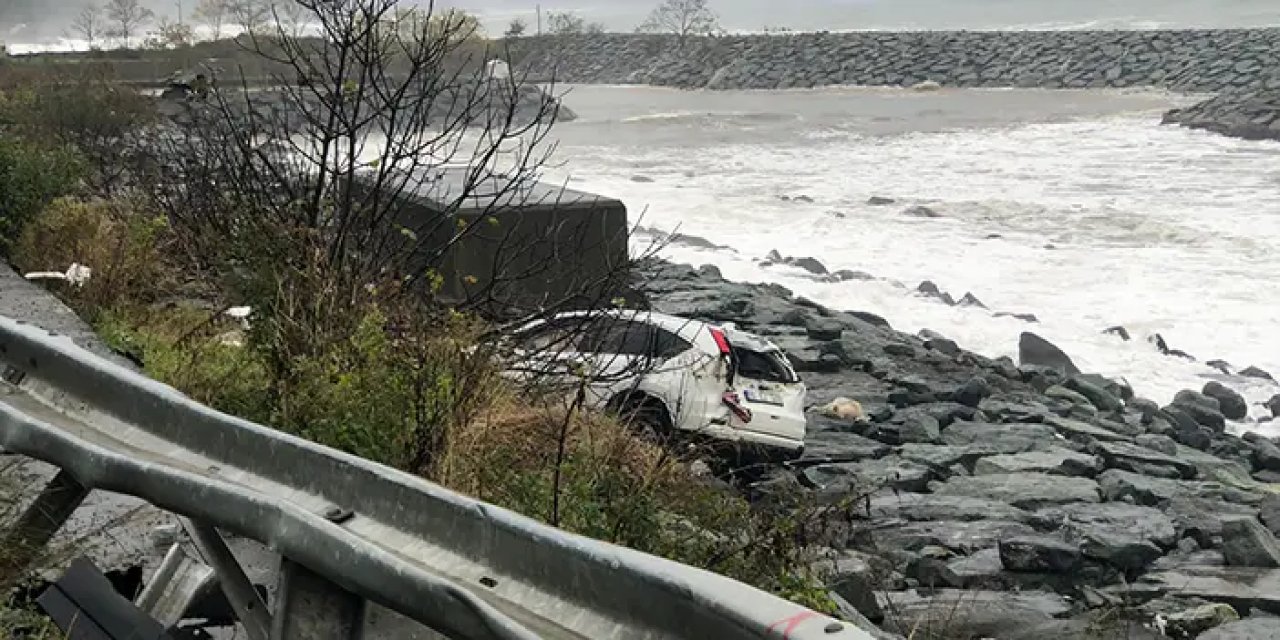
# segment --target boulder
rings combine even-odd
[[[1041,535],[1010,538],[999,541],[999,554],[1003,567],[1009,571],[1029,573],[1056,573],[1061,574],[1075,572],[1081,565],[1082,557],[1079,547],[1054,537]]]
[[[1277,394],[1269,399],[1264,405],[1272,412],[1274,418],[1280,418],[1280,394]]]
[[[1056,416],[1052,416],[1045,419],[1047,425],[1069,440],[1083,444],[1090,444],[1096,442],[1127,442],[1132,441],[1130,437],[1112,430],[1078,420]]]
[[[1234,622],[1230,622],[1214,628],[1200,635],[1198,640],[1280,640],[1280,621],[1275,618],[1263,617],[1256,617]]]
[[[1030,332],[1024,332],[1021,336],[1019,346],[1019,361],[1021,365],[1033,365],[1051,368],[1059,371],[1069,376],[1078,375],[1080,371],[1068,356],[1059,348],[1046,340]]]
[[[1022,452],[1048,449],[1061,443],[1053,429],[1043,424],[1023,423],[1004,423],[1000,424],[973,422],[958,422],[949,426],[941,433],[942,443],[953,446],[963,446],[972,445],[986,449],[993,454]]]
[[[1070,613],[1072,606],[1064,597],[1047,592],[1035,591],[1016,592],[942,589],[930,591],[927,595],[914,591],[882,593],[878,595],[884,610],[896,612],[887,618],[885,625],[889,630],[919,638],[1010,638],[1030,627],[1053,621]]]
[[[1177,451],[1177,443],[1173,439],[1163,435],[1151,434],[1143,434],[1135,437],[1135,443],[1139,445],[1168,456],[1176,455]]]
[[[1094,505],[1082,503],[1049,508],[1037,511],[1036,515],[1045,525],[1059,528],[1067,540],[1078,543],[1085,556],[1128,570],[1141,569],[1160,557],[1164,549],[1172,547],[1177,542],[1177,532],[1171,519],[1157,509],[1118,502],[1111,502]]]
[[[917,205],[909,208],[903,211],[903,215],[920,218],[940,218],[943,216],[933,209],[929,207],[921,205]]]
[[[1251,459],[1256,470],[1280,471],[1280,445],[1254,433],[1249,433],[1244,437],[1251,449]]]
[[[1067,402],[1073,405],[1094,406],[1087,396],[1061,385],[1053,385],[1044,391],[1045,396]]]
[[[867,506],[867,514],[873,518],[897,518],[908,521],[962,521],[996,520],[1023,523],[1032,522],[1032,513],[1000,501],[958,496],[943,496],[931,494],[903,493],[881,493],[873,497]]]
[[[1055,475],[1093,477],[1102,470],[1101,461],[1094,456],[1059,447],[1053,447],[1045,450],[992,456],[979,459],[972,470],[975,475],[987,475],[1031,472]]]
[[[1241,504],[1258,503],[1261,498],[1257,494],[1228,487],[1216,482],[1180,480],[1153,477],[1116,469],[1110,469],[1099,475],[1098,482],[1103,495],[1108,502],[1129,499],[1140,505],[1159,506],[1167,503],[1177,497],[1197,497],[1212,500],[1225,500]]]
[[[1251,366],[1240,371],[1239,375],[1243,377],[1266,380],[1273,382],[1277,380],[1268,372],[1255,366]]]
[[[1182,479],[1194,479],[1198,474],[1198,466],[1172,456],[1161,453],[1140,445],[1121,442],[1098,441],[1089,446],[1090,452],[1101,457],[1105,462],[1107,468],[1139,472],[1139,468],[1146,468],[1150,465],[1175,469]]]
[[[971,379],[951,394],[951,400],[960,404],[971,407],[977,407],[981,404],[982,400],[992,395],[994,390],[984,377],[978,376]]]
[[[1280,535],[1280,495],[1273,494],[1266,497],[1259,505],[1259,516],[1264,525],[1275,535]]]
[[[879,196],[873,196],[868,199],[867,204],[871,206],[885,206],[895,204],[896,200],[892,198]]]
[[[1105,334],[1118,336],[1119,337],[1126,342],[1132,339],[1128,330],[1122,326],[1115,326],[1106,329],[1102,332]]]
[[[1216,381],[1207,383],[1202,393],[1218,401],[1221,413],[1230,420],[1244,420],[1248,415],[1248,404],[1242,395]]]
[[[982,549],[970,555],[953,559],[946,564],[947,571],[959,584],[955,586],[967,588],[989,586],[998,581],[1004,569],[998,548]]]
[[[1199,547],[1207,549],[1217,548],[1220,544],[1225,522],[1240,519],[1257,519],[1259,510],[1251,506],[1225,502],[1219,498],[1189,495],[1180,495],[1169,500],[1164,507],[1165,514],[1173,521],[1180,536],[1195,541]]]
[[[1280,544],[1272,533],[1255,519],[1238,519],[1224,522],[1222,534],[1223,540],[1222,552],[1228,566],[1280,568]]]
[[[927,467],[893,456],[882,458],[845,463],[825,464],[806,467],[800,471],[801,482],[828,495],[839,496],[850,496],[869,495],[887,487],[902,491],[924,491],[933,477],[932,473]]]
[[[1004,502],[1020,508],[1031,509],[1077,502],[1100,502],[1099,483],[1084,478],[1033,473],[1012,473],[965,477],[956,477],[947,482],[934,482],[929,486],[933,493],[940,495],[970,497]]]
[[[1164,412],[1176,417],[1180,413],[1184,414],[1192,419],[1197,424],[1209,429],[1215,434],[1219,434],[1225,432],[1226,419],[1219,409],[1209,405],[1188,400],[1185,395],[1189,392],[1179,392],[1180,399],[1175,399],[1175,403],[1165,408]],[[1218,401],[1210,398],[1216,407]],[[1180,428],[1179,431],[1188,431]]]
[[[939,547],[947,550],[951,553],[970,554],[980,550],[995,547],[1001,540],[1014,537],[1035,535],[1035,530],[1024,523],[996,520],[960,521],[939,521],[903,523],[899,526],[889,527],[882,523],[874,523],[875,530],[866,532],[870,540],[879,549],[896,549],[910,551],[919,551],[927,547]],[[859,536],[856,532],[853,537],[856,542]]]
[[[910,414],[898,413],[888,422],[874,425],[867,435],[872,438],[891,445],[902,445],[908,443],[939,443],[941,435],[939,420],[929,415],[920,413]]]
[[[1273,614],[1280,614],[1280,569],[1249,567],[1184,566],[1180,569],[1148,573],[1138,582],[1126,585],[1116,590],[1132,597],[1175,595],[1181,597],[1191,597],[1229,604],[1238,611],[1262,611]],[[1235,640],[1236,636],[1216,636]]]
[[[1109,412],[1121,410],[1124,405],[1120,398],[1116,397],[1092,380],[1081,376],[1073,376],[1066,381],[1065,386],[1070,389],[1079,393],[1088,398],[1091,403],[1100,410]]]

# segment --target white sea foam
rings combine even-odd
[[[935,127],[935,119],[966,121],[962,117],[906,108],[903,118],[917,118],[917,132],[879,134],[852,106],[843,115],[799,105],[807,119],[764,130],[702,133],[679,145],[668,121],[565,125],[563,151],[576,185],[620,197],[650,225],[700,236],[734,247],[735,252],[669,248],[669,257],[691,263],[716,263],[730,279],[778,282],[829,306],[878,312],[902,330],[933,329],[989,356],[1015,355],[1019,333],[1029,329],[1061,345],[1083,369],[1128,379],[1142,395],[1166,403],[1179,389],[1202,387],[1216,372],[1205,365],[1164,357],[1142,338],[1154,332],[1203,361],[1221,357],[1240,368],[1253,364],[1280,375],[1280,313],[1273,299],[1280,288],[1280,254],[1273,249],[1280,232],[1280,144],[1243,141],[1158,125],[1157,111],[1086,116],[1045,123],[1001,122],[997,113],[988,126]],[[832,269],[861,269],[885,280],[834,284],[818,283],[795,272],[756,266],[771,248],[788,255],[815,256]],[[994,310],[1036,314],[1042,322],[1034,326],[977,309],[949,307],[910,292],[925,278],[958,296],[970,291]],[[1252,402],[1262,402],[1280,390],[1267,382],[1231,381]],[[696,111],[710,94],[690,93],[675,98],[659,91],[650,98],[667,111],[673,99]],[[904,207],[926,203],[944,217],[928,220],[901,215]],[[1128,343],[1100,332],[1111,325],[1126,325],[1136,340]],[[895,206],[874,207],[865,203],[871,194],[899,198]],[[777,94],[757,94],[762,111],[777,112]],[[786,95],[787,101],[818,101],[830,93]],[[587,96],[589,124],[597,96]],[[779,199],[806,194],[813,202]],[[654,182],[632,180],[639,172]]]

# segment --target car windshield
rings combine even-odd
[[[736,363],[736,371],[739,376],[758,381],[782,383],[792,383],[799,382],[799,378],[790,365],[781,351],[775,350],[758,351],[735,346],[733,350],[733,356]]]

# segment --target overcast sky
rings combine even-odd
[[[1070,25],[1092,25],[1103,28],[1142,26],[1220,27],[1280,24],[1280,0],[708,0],[726,28],[735,31],[758,31],[766,27],[788,27],[796,30],[887,29],[955,29],[1055,27]],[[0,0],[0,38],[15,42],[36,33],[46,37],[65,33],[71,19],[89,0]],[[603,23],[611,31],[632,31],[659,0],[547,0],[540,3],[543,11],[572,11],[589,20]],[[490,33],[501,33],[514,17],[535,25],[539,0],[440,0],[440,4],[461,8],[481,15]],[[142,0],[158,14],[175,17],[180,2],[188,16],[197,0]]]

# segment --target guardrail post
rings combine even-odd
[[[1,544],[9,557],[8,570],[14,573],[26,570],[75,510],[83,503],[90,490],[64,470],[60,470],[17,521],[10,533]]]
[[[271,640],[358,640],[362,639],[366,603],[364,599],[349,592],[303,566],[286,558],[282,558]]]
[[[204,559],[215,571],[224,594],[251,640],[270,640],[271,614],[216,528],[209,524],[184,518],[183,523]]]

